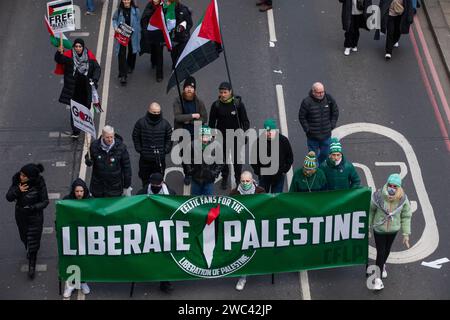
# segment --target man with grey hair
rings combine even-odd
[[[140,154],[139,165],[139,176],[142,181],[142,185],[143,187],[149,183],[150,176],[152,173],[159,172],[164,176],[166,165],[165,158],[171,151],[173,143],[171,139],[172,133],[172,128],[168,121],[162,117],[161,107],[158,103],[154,102],[149,105],[148,110],[145,116],[136,122],[132,135],[134,145],[136,152]]]
[[[307,141],[308,151],[314,151],[318,158],[319,164],[323,162],[328,157],[330,141],[332,131],[336,126],[339,115],[339,111],[336,102],[332,96],[326,92],[323,84],[319,82],[314,83],[308,96],[302,101],[299,113],[299,121],[307,137]]]
[[[108,125],[103,128],[101,137],[93,142],[90,147],[89,152],[85,158],[85,162],[88,167],[93,166],[90,187],[91,192],[94,198],[111,197],[117,197],[123,195],[131,196],[131,180],[132,174],[130,160],[126,145],[123,143],[123,139],[119,135],[114,133],[114,128]]]

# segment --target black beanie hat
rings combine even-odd
[[[184,81],[183,90],[188,86],[192,86],[195,90],[196,88],[196,79],[194,77],[190,76]]]
[[[36,179],[39,175],[41,173],[44,171],[44,168],[42,164],[36,164],[30,163],[28,164],[27,164],[20,169],[21,174],[22,173],[30,179]]]
[[[73,45],[74,47],[76,43],[77,45],[77,43],[82,45],[83,48],[85,48],[85,44],[83,39],[79,38],[78,38],[74,40]]]

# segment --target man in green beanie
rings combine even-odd
[[[373,290],[380,290],[385,288],[381,278],[387,278],[387,273],[385,265],[389,255],[394,240],[398,232],[401,230],[403,235],[403,244],[408,248],[410,247],[409,240],[409,236],[411,232],[411,220],[412,212],[410,203],[402,187],[402,180],[399,174],[391,174],[383,187],[375,192],[372,196],[369,214],[369,232],[372,227],[377,251],[376,262],[378,276],[375,280]]]
[[[277,128],[277,122],[273,119],[267,119],[264,123],[264,128],[266,131],[266,140],[260,137],[253,146],[252,153],[256,155],[257,162],[251,164],[255,174],[259,176],[259,185],[265,189],[267,193],[279,193],[283,192],[284,183],[286,174],[290,169],[293,163],[293,152],[288,138],[281,134]],[[267,143],[267,155],[270,159],[269,163],[262,163],[260,155],[260,150],[262,143]],[[272,166],[277,164],[277,156],[278,158],[278,166],[273,174],[264,173],[264,171],[268,171]],[[278,151],[271,152],[273,143],[277,147]]]
[[[314,151],[310,151],[305,158],[303,167],[296,170],[291,183],[290,187],[289,192],[308,192],[323,191],[327,190],[327,181],[324,173],[321,169],[317,167],[317,163],[316,156]]]
[[[192,184],[191,195],[212,195],[214,192],[214,183],[222,168],[222,164],[217,164],[213,159],[209,159],[209,157],[215,158],[215,154],[214,149],[209,156],[204,153],[205,150],[212,142],[211,128],[207,125],[203,125],[200,130],[201,144],[201,148],[198,147],[199,144],[194,141],[192,143],[191,161],[190,164],[186,164],[186,174],[192,177]],[[201,163],[195,163],[195,154],[202,154]]]
[[[354,167],[352,163],[346,160],[342,152],[342,146],[337,138],[331,138],[330,149],[329,155],[328,159],[321,164],[320,168],[324,171],[327,181],[328,190],[351,189],[360,187],[360,178]]]

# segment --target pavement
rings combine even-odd
[[[445,63],[446,70],[448,75],[450,76],[450,0],[421,0],[425,12],[429,22],[431,26],[432,31],[438,45],[441,56]]]
[[[244,291],[238,293],[234,288],[237,279],[232,278],[175,282],[172,295],[161,294],[156,283],[138,283],[132,299],[306,299],[450,299],[450,264],[445,264],[440,270],[424,267],[420,263],[447,257],[450,240],[450,223],[448,216],[450,182],[449,178],[448,122],[443,101],[450,98],[448,80],[444,63],[440,56],[438,42],[434,41],[432,24],[428,23],[423,10],[419,10],[417,16],[422,26],[426,44],[419,42],[416,27],[409,37],[403,35],[390,63],[384,60],[384,41],[373,41],[373,34],[362,32],[358,53],[343,56],[343,33],[340,22],[340,5],[337,1],[319,0],[276,1],[273,12],[276,42],[268,30],[268,13],[260,13],[252,1],[220,0],[220,19],[235,92],[243,97],[252,126],[260,129],[265,118],[274,117],[284,125],[294,150],[294,168],[301,166],[306,150],[306,138],[297,120],[300,102],[307,94],[313,82],[322,81],[341,109],[337,132],[342,136],[345,155],[355,163],[365,185],[381,186],[390,172],[402,170],[409,199],[417,204],[412,227],[411,245],[424,249],[415,257],[406,259],[409,255],[398,238],[394,244],[392,260],[388,263],[389,277],[382,292],[375,294],[367,289],[364,266],[307,271],[308,279],[296,272],[277,274],[273,285],[270,275],[250,277]],[[46,168],[44,173],[49,191],[55,199],[68,193],[72,180],[79,175],[83,140],[73,141],[63,133],[70,129],[68,110],[57,101],[62,86],[61,78],[52,74],[55,48],[51,47],[43,22],[44,0],[0,1],[0,40],[3,48],[0,52],[0,80],[2,87],[0,98],[0,180],[0,195],[6,194],[13,174],[26,162],[43,162]],[[174,89],[166,96],[165,87],[170,71],[170,56],[165,52],[165,82],[157,83],[147,54],[138,58],[136,68],[125,87],[120,86],[117,76],[117,58],[111,51],[108,33],[114,1],[108,0],[105,18],[107,34],[99,38],[102,18],[100,1],[96,1],[96,16],[82,16],[82,32],[89,32],[85,42],[101,61],[102,75],[99,91],[108,109],[104,120],[115,127],[126,143],[132,160],[134,193],[139,189],[138,156],[134,150],[131,135],[134,123],[145,114],[150,101],[160,101],[165,119],[173,121],[172,103],[176,96]],[[25,253],[19,239],[14,219],[14,206],[2,196],[0,202],[0,299],[63,299],[58,294],[56,238],[52,229],[55,217],[54,199],[45,211],[45,226],[48,232],[43,235],[38,264],[42,266],[34,281],[29,281],[22,269],[26,262]],[[222,57],[195,74],[199,94],[208,109],[217,96],[217,85],[226,79],[225,65]],[[91,294],[85,296],[75,293],[71,299],[129,299],[129,284],[91,283]],[[177,167],[167,163],[171,170],[166,179],[179,195],[183,193],[182,176]],[[194,21],[198,21],[209,0],[183,0],[194,9]],[[366,131],[370,124],[377,125],[378,130],[350,133],[349,129],[362,122]],[[431,69],[424,53],[427,44],[438,78],[433,80]],[[443,95],[438,95],[437,82],[442,83]],[[85,0],[73,1],[83,7]],[[437,240],[436,246],[430,244],[430,238]],[[224,193],[216,184],[216,193]],[[435,236],[428,236],[431,227]]]

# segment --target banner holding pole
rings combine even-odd
[[[81,104],[72,100],[71,101],[70,110],[71,110],[74,126],[79,129],[92,136],[92,137],[96,137],[96,132],[95,125],[92,112],[88,108]]]
[[[60,33],[70,31],[74,31],[76,27],[75,24],[75,16],[74,11],[73,4],[72,0],[56,0],[58,1],[47,2],[47,9],[48,19],[50,26],[54,33]]]
[[[355,265],[367,263],[368,251],[368,214],[371,192],[367,187],[359,189],[310,193],[298,193],[266,194],[242,196],[201,196],[195,197],[150,195],[104,199],[70,200],[58,201],[56,207],[56,230],[58,245],[60,277],[65,280],[71,275],[67,273],[69,266],[75,265],[79,267],[82,281],[117,282],[135,282],[230,277],[244,275],[277,273]]]

